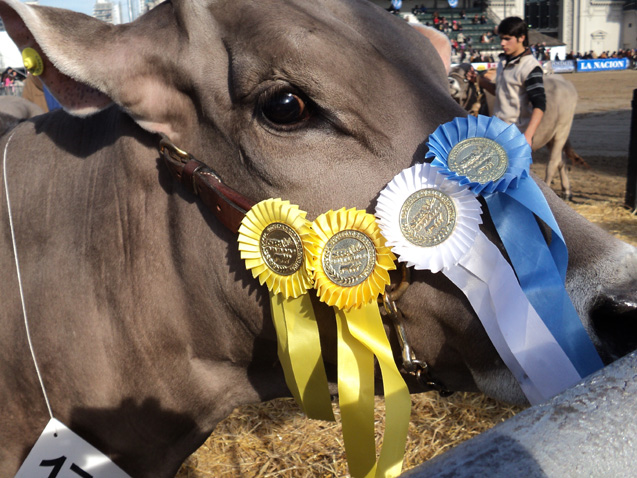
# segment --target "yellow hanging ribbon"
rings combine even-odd
[[[306,213],[288,202],[280,199],[268,199],[257,204],[245,215],[239,230],[239,249],[248,269],[259,282],[266,285],[269,291],[272,317],[277,335],[278,353],[288,387],[300,407],[310,418],[334,420],[326,375],[322,359],[318,329],[310,299],[306,291],[314,285],[308,270],[309,262],[314,253],[311,239],[314,235],[309,222],[305,219]]]
[[[338,385],[344,440],[350,473],[354,478],[396,477],[401,471],[406,441],[411,403],[407,387],[396,366],[376,303],[377,297],[390,282],[388,271],[395,268],[393,255],[387,247],[372,215],[356,209],[331,211],[318,217],[312,225],[315,232],[315,253],[310,267],[313,271],[319,298],[336,309],[338,340]],[[374,431],[374,355],[379,362],[385,391],[386,407],[386,423],[383,444],[378,462],[376,462]]]

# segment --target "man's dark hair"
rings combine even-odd
[[[503,35],[512,36],[518,38],[524,35],[525,38],[523,44],[524,46],[528,46],[528,27],[526,23],[521,18],[517,17],[507,17],[499,24],[498,29],[498,35],[502,36]]]

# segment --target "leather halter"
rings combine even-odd
[[[256,203],[235,190],[225,185],[219,176],[211,168],[188,153],[178,148],[164,137],[160,142],[159,152],[171,174],[178,181],[189,191],[200,198],[203,203],[216,217],[224,226],[234,233],[238,232],[241,222],[245,215]],[[380,301],[384,306],[385,315],[389,317],[396,331],[401,349],[402,360],[405,371],[415,377],[419,383],[430,390],[436,390],[443,398],[453,393],[445,388],[442,384],[431,376],[430,369],[426,362],[417,360],[407,340],[403,324],[403,317],[396,303],[410,284],[409,270],[402,264],[402,279],[399,285],[393,286],[391,290],[386,292]]]
[[[224,184],[218,175],[209,167],[196,159],[188,153],[181,150],[165,138],[160,141],[160,153],[172,175],[189,191],[200,198],[205,206],[214,214],[221,223],[231,231],[237,233],[242,220],[246,214],[256,203]]]

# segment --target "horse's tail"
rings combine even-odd
[[[567,158],[569,158],[572,164],[577,167],[582,167],[586,169],[590,169],[590,165],[578,154],[573,149],[569,139],[568,138],[563,148],[563,150]]]

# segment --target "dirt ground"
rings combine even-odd
[[[637,88],[637,71],[631,70],[610,72],[600,72],[565,74],[565,78],[573,83],[578,91],[579,99],[570,139],[574,148],[588,163],[591,169],[569,166],[569,175],[573,197],[572,207],[592,222],[596,223],[622,239],[637,245],[637,218],[621,207],[625,202],[631,122],[631,104],[633,97],[633,90]],[[545,149],[535,153],[532,170],[543,178],[549,153]],[[552,188],[559,193],[561,189],[561,182],[557,178],[553,180]]]
[[[280,399],[265,404],[242,407],[221,423],[205,445],[186,462],[176,478],[199,478],[228,477],[237,478],[268,477],[347,477],[339,425],[326,422],[311,421],[304,418],[292,400]],[[624,240],[637,246],[637,217],[624,207],[633,89],[637,88],[637,71],[578,73],[564,76],[578,89],[579,100],[571,136],[573,147],[590,164],[590,169],[571,167],[570,173],[573,198],[572,207],[590,220]],[[442,398],[433,393],[412,396],[413,408],[404,469],[409,469],[426,460],[512,416],[518,409],[495,401],[478,394],[455,394],[448,398]],[[533,171],[543,177],[548,154],[539,151],[534,157]],[[559,179],[552,186],[556,191],[560,190]],[[382,414],[378,414],[379,427],[382,427]],[[377,399],[377,406],[382,409],[382,399]]]

